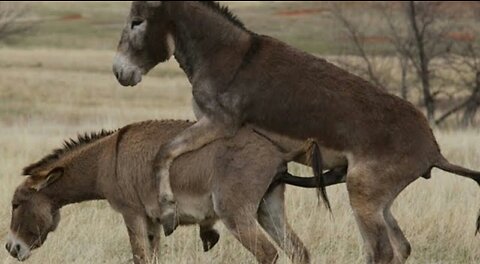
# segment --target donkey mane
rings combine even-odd
[[[164,119],[162,120],[151,120],[143,121],[136,123],[128,125],[119,129],[112,130],[108,130],[102,129],[101,131],[95,132],[86,133],[77,135],[77,139],[69,139],[64,141],[62,148],[54,149],[52,153],[46,156],[39,161],[28,166],[23,169],[22,175],[32,175],[37,168],[58,160],[65,154],[74,150],[82,146],[92,143],[105,137],[113,134],[119,131],[119,136],[116,143],[116,149],[118,149],[118,145],[125,132],[130,128],[134,126],[138,126],[147,125],[153,122],[159,122],[160,124],[169,125],[180,123],[192,124],[195,123],[189,120],[184,120]]]
[[[103,129],[101,131],[97,132],[86,133],[77,135],[77,139],[69,139],[64,141],[62,148],[54,149],[52,153],[46,156],[39,161],[28,166],[23,169],[22,175],[32,175],[35,169],[50,163],[57,160],[65,154],[79,147],[93,142],[117,132],[117,130],[112,130],[108,131]]]
[[[197,1],[201,4],[220,14],[231,22],[236,26],[244,30],[248,31],[245,26],[243,22],[235,15],[229,10],[227,6],[222,5],[215,1]]]

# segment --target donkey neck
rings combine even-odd
[[[52,200],[56,207],[60,208],[66,205],[86,201],[105,199],[102,194],[97,185],[97,179],[100,173],[100,162],[102,159],[102,154],[100,142],[94,142],[81,147],[81,148],[65,155],[64,159],[68,159],[67,164],[67,170],[64,176],[52,184],[41,191],[43,192]]]
[[[169,11],[173,20],[174,25],[174,30],[175,50],[174,55],[177,61],[191,82],[195,73],[210,63],[211,58],[214,58],[216,54],[223,51],[235,49],[243,41],[249,41],[251,32],[237,25],[231,21],[220,11],[201,3],[197,1],[187,1],[180,3],[176,2],[172,3]]]

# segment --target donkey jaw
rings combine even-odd
[[[118,52],[114,58],[113,67],[112,69],[119,83],[124,86],[134,86],[141,82],[142,78],[143,71],[137,66],[130,62],[128,58]]]

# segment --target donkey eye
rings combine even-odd
[[[142,24],[143,22],[143,20],[137,19],[133,20],[132,19],[131,25],[131,29],[133,29],[138,26]]]
[[[14,210],[18,208],[20,204],[12,204],[12,209]]]

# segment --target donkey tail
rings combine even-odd
[[[470,178],[474,180],[478,183],[480,184],[480,171],[476,171],[468,169],[458,165],[450,163],[447,159],[442,156],[439,160],[439,161],[432,166],[448,172],[462,176]]]
[[[455,174],[466,177],[472,179],[477,182],[480,186],[480,171],[476,171],[468,169],[458,165],[450,163],[445,157],[441,156],[441,158],[432,166],[442,170]],[[477,218],[476,229],[475,235],[476,234],[480,232],[480,211],[479,214]]]
[[[312,141],[311,150],[311,164],[314,175],[314,177],[316,181],[317,191],[317,195],[321,197],[328,210],[331,212],[331,206],[326,192],[326,188],[325,180],[323,177],[323,162],[321,153],[318,145],[316,141]]]
[[[331,208],[329,200],[327,196],[326,189],[325,179],[323,177],[323,162],[320,150],[318,144],[315,140],[308,140],[310,149],[310,153],[309,154],[311,166],[313,170],[314,175],[314,179],[317,190],[317,195],[321,197],[325,204],[328,210],[331,212]],[[259,135],[267,140],[280,150],[284,155],[283,159],[288,162],[292,160],[297,156],[306,152],[304,148],[300,149],[296,151],[285,153],[286,151],[281,146],[271,139],[266,135],[256,129],[252,130]],[[302,185],[310,186],[312,182],[304,181],[305,180],[296,181],[299,179],[291,178],[289,180],[287,176],[286,181],[293,179],[293,182],[300,182],[297,184]]]

